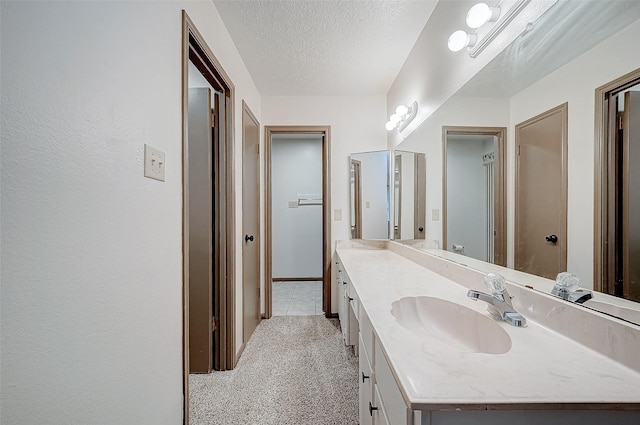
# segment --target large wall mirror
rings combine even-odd
[[[354,153],[349,156],[350,172],[350,219],[352,239],[386,240],[391,239],[424,240],[426,235],[426,155],[418,152],[395,150],[397,151],[379,151]]]
[[[635,237],[618,233],[602,217],[608,195],[607,185],[615,188],[615,179],[606,177],[606,162],[615,160],[615,144],[603,143],[607,133],[614,134],[613,127],[597,128],[596,115],[615,110],[602,105],[621,90],[611,89],[609,98],[600,91],[601,98],[596,98],[596,90],[640,68],[640,56],[626,54],[637,49],[636,40],[640,38],[640,1],[591,1],[567,0],[557,3],[533,25],[532,29],[518,38],[405,138],[396,148],[400,150],[425,152],[427,160],[426,202],[429,207],[426,224],[426,244],[452,251],[455,244],[466,256],[515,268],[515,248],[517,183],[519,142],[515,127],[561,105],[567,104],[567,169],[566,250],[566,270],[580,277],[584,288],[595,291],[594,298],[581,304],[639,324],[640,304],[624,298],[625,291],[605,283],[603,277],[614,272],[604,267],[605,245],[612,234],[621,247]],[[489,179],[485,156],[490,150],[491,141],[478,139],[475,152],[467,151],[472,158],[477,188],[470,190],[472,176],[464,176],[459,165],[449,164],[449,159],[466,153],[454,151],[465,143],[454,130],[450,139],[445,135],[448,129],[459,127],[483,127],[506,128],[503,165],[505,192],[502,208],[496,205],[496,174],[492,184]],[[492,248],[490,239],[492,220],[496,236],[504,237],[503,254],[496,251],[496,237]],[[467,240],[465,225],[479,231],[479,242]],[[505,210],[502,233],[497,224],[497,208]],[[434,254],[464,259],[441,250],[432,250]],[[615,112],[609,112],[603,121],[616,122]],[[538,209],[543,212],[549,206],[540,201]],[[467,193],[466,197],[456,198],[461,193]],[[624,280],[624,269],[620,274]]]
[[[350,157],[350,201],[351,235],[352,239],[368,239],[377,240],[390,238],[390,217],[391,213],[390,190],[391,179],[389,171],[390,163],[390,155],[388,151],[375,151],[373,152],[353,153]]]

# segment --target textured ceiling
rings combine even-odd
[[[288,0],[213,0],[259,91],[264,95],[329,95],[386,94],[436,5],[437,0]]]

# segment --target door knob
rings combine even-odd
[[[247,243],[249,241],[254,241],[254,237],[253,235],[249,236],[250,235],[245,235],[245,243]]]
[[[418,231],[421,232],[425,231],[424,230],[424,228],[422,227],[418,227]]]
[[[548,235],[545,237],[546,241],[552,243],[552,244],[556,244],[558,241],[558,237],[554,234],[550,235]]]

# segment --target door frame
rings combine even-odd
[[[354,186],[352,202],[355,225],[354,223],[355,229],[351,228],[351,239],[361,239],[362,231],[362,199],[361,192],[362,194],[361,183],[361,161],[350,158],[350,172],[353,171],[353,182]]]
[[[615,268],[609,265],[615,264],[615,248],[614,243],[615,231],[612,227],[615,223],[615,180],[611,174],[615,171],[614,136],[614,127],[611,122],[610,116],[611,110],[611,97],[628,88],[640,84],[640,69],[636,69],[610,82],[599,87],[595,91],[595,161],[594,184],[594,290],[605,293],[610,293],[609,283],[613,283]]]
[[[561,113],[563,122],[562,137],[562,159],[561,205],[564,219],[562,220],[560,232],[563,236],[563,250],[561,258],[561,270],[565,271],[567,267],[568,236],[568,139],[568,103],[566,102],[560,105],[543,112],[533,117],[515,125],[514,129],[515,145],[516,150],[519,150],[518,134],[520,129],[553,115],[557,113]],[[515,197],[514,202],[514,269],[519,263],[519,253],[518,249],[520,236],[518,214],[520,206],[516,192],[519,186],[519,177],[520,157],[517,151],[515,154],[515,176],[514,193]]]
[[[331,210],[330,169],[330,126],[265,126],[264,146],[265,192],[265,210],[264,214],[265,226],[265,253],[264,257],[265,283],[264,297],[265,301],[265,318],[272,318],[272,285],[273,281],[272,268],[272,136],[276,134],[315,134],[322,135],[322,225],[323,245],[322,249],[323,287],[323,307],[326,317],[334,317],[331,311]]]
[[[216,327],[216,338],[221,342],[216,346],[220,361],[220,370],[235,368],[235,292],[236,288],[235,263],[235,228],[234,145],[234,107],[235,87],[186,12],[182,9],[182,234],[183,273],[182,277],[183,383],[183,416],[185,425],[189,423],[189,285],[189,274],[188,157],[187,113],[188,109],[188,64],[191,58],[210,84],[222,86],[225,97],[225,128],[224,143],[219,143],[219,166],[213,177],[217,178],[218,193],[216,197],[213,226],[221,231],[218,239],[218,274],[220,285],[214,285],[214,291],[218,290],[214,307],[218,307],[219,322]]]
[[[447,159],[447,137],[450,135],[471,135],[492,136],[496,136],[496,155],[497,165],[494,169],[496,173],[494,177],[494,191],[495,195],[494,204],[494,229],[497,233],[494,243],[494,264],[507,267],[507,239],[506,210],[506,147],[507,127],[501,127],[451,126],[442,126],[442,133],[443,146],[442,187],[442,246],[446,251],[447,241],[447,173],[446,169]]]
[[[244,159],[245,151],[245,138],[244,123],[245,111],[249,119],[258,127],[258,138],[260,137],[260,123],[247,104],[244,100],[242,100],[243,120],[242,126],[243,130],[242,135],[242,156]],[[239,358],[245,347],[247,342],[246,327],[244,310],[245,290],[245,275],[243,272],[242,293],[243,306],[242,323],[243,334],[242,339],[242,344],[237,356]],[[260,265],[258,272],[259,281],[258,284],[258,290],[262,286],[260,280],[260,270],[262,267],[262,252],[260,240],[257,241],[258,256]],[[243,199],[243,210],[245,210],[244,201],[244,192],[245,184],[244,177],[245,163],[243,159],[242,169],[243,171],[243,191],[242,195]],[[257,192],[259,198],[260,190],[260,170],[258,170],[258,187]],[[258,140],[258,158],[257,162],[259,168],[260,164],[259,152],[260,141]],[[243,246],[242,259],[244,265],[245,259],[244,244]],[[260,237],[261,230],[259,226],[256,237]],[[260,216],[259,207],[257,213],[259,222]],[[258,200],[258,205],[260,205],[260,199]],[[242,235],[245,234],[243,229]],[[258,307],[260,310],[261,306]]]

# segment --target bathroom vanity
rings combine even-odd
[[[338,241],[334,262],[334,283],[339,294],[339,313],[345,344],[354,346],[359,358],[360,423],[400,425],[533,424],[635,424],[640,422],[640,326],[568,303],[551,296],[512,282],[512,275],[505,275],[514,308],[526,318],[527,327],[517,327],[491,318],[487,312],[487,304],[467,297],[468,290],[488,292],[482,281],[486,273],[447,258],[391,241]],[[503,272],[502,268],[490,264],[492,271]]]

